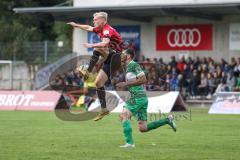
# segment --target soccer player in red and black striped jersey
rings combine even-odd
[[[106,106],[106,104],[105,95],[106,95],[104,87],[105,83],[110,79],[111,79],[111,74],[113,74],[116,70],[120,68],[121,64],[121,57],[119,53],[121,53],[122,49],[122,38],[118,32],[112,27],[107,23],[108,15],[106,12],[98,12],[93,15],[93,19],[94,27],[89,25],[85,25],[79,24],[72,22],[66,23],[74,27],[76,27],[89,32],[95,32],[100,37],[102,41],[98,43],[92,43],[94,44],[86,43],[83,45],[87,48],[93,48],[93,54],[90,60],[89,66],[87,70],[80,70],[80,71],[84,77],[85,81],[88,77],[90,72],[91,72],[98,61],[100,56],[104,58],[104,63],[103,67],[99,72],[97,76],[95,81],[97,89],[97,94],[100,101],[102,110],[99,114],[94,120],[96,121],[102,119],[105,115],[109,114],[109,112]],[[115,65],[110,65],[113,64]]]

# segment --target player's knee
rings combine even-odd
[[[96,87],[99,88],[103,87],[105,85],[100,81],[95,81]]]
[[[148,130],[146,125],[142,123],[139,122],[138,127],[139,131],[143,133],[143,132],[147,132]]]
[[[93,53],[95,55],[96,55],[100,56],[101,54],[101,50],[97,48],[94,48]]]
[[[122,121],[130,119],[129,118],[129,116],[127,112],[124,112],[120,114],[121,119]]]
[[[103,49],[99,48],[95,48],[93,52],[93,55],[99,56],[103,56],[104,58],[105,53]]]

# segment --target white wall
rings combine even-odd
[[[73,33],[73,52],[81,55],[86,55],[87,53],[88,55],[87,50],[83,45],[83,43],[86,43],[87,41],[87,32],[76,28],[74,28]]]
[[[142,24],[141,35],[142,35],[141,40],[141,47],[142,53],[148,57],[152,58],[157,57],[162,57],[169,60],[172,55],[179,56],[179,54],[186,53],[193,57],[200,56],[198,57],[210,56],[217,60],[219,60],[222,58],[227,59],[225,60],[230,60],[231,57],[240,57],[240,51],[230,51],[229,48],[229,29],[230,23],[236,22],[240,23],[240,19],[236,16],[228,16],[230,17],[225,17],[225,19],[221,22],[216,22],[199,19],[193,18],[182,17],[176,18],[172,17],[164,18],[155,18],[152,24]],[[171,24],[213,24],[213,50],[211,51],[157,51],[155,49],[155,39],[156,25]]]

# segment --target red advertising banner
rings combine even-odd
[[[61,95],[61,94],[55,91],[0,91],[0,110],[30,110],[35,111],[33,110],[42,111],[53,111]]]
[[[169,51],[180,50],[212,50],[213,48],[213,28],[212,24],[196,24],[192,25],[160,25],[156,27],[156,50],[160,51],[161,50]]]

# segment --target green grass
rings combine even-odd
[[[14,112],[4,111],[0,112],[0,160],[16,159],[21,160],[35,160],[39,159],[48,160],[48,159],[77,160],[81,159],[86,160],[96,160],[101,159],[108,160],[112,159],[121,160],[129,160],[127,159],[140,160],[164,159],[171,160],[187,160],[191,159],[198,160],[209,159],[224,160],[238,160],[240,156],[240,115],[208,115],[206,109],[194,109],[192,112],[192,121],[184,119],[177,121],[178,126],[178,130],[175,134],[168,125],[147,133],[139,133],[137,129],[137,123],[133,121],[134,131],[134,137],[136,148],[132,149],[122,149],[118,146],[124,143],[122,133],[121,125],[116,114],[111,115],[98,122],[89,121],[81,122],[67,122],[57,119],[54,113],[46,112]]]

